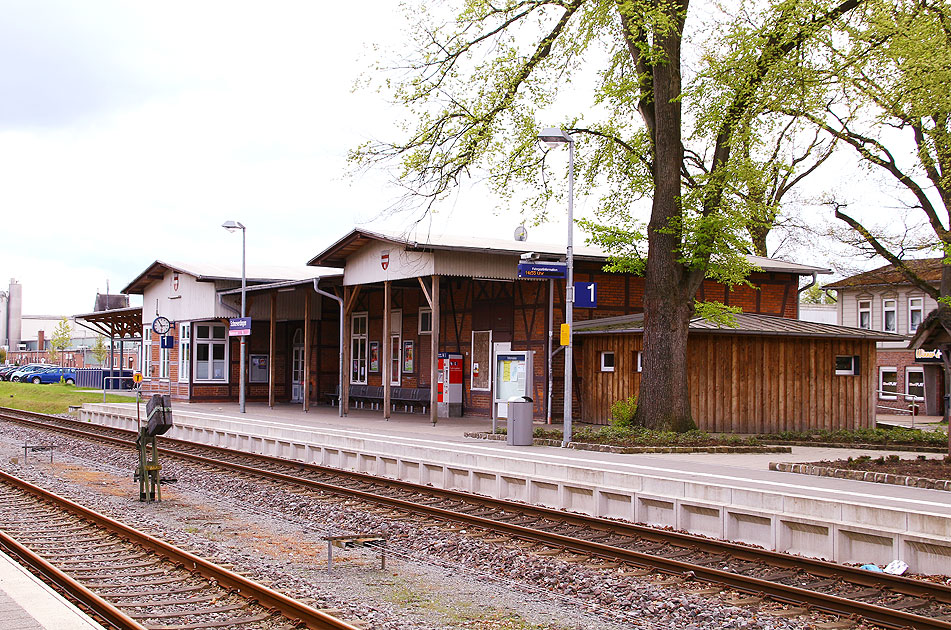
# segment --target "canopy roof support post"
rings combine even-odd
[[[277,292],[272,292],[270,298],[270,325],[268,371],[268,402],[269,408],[274,408],[275,404],[275,378],[276,370],[275,365],[276,343],[276,322],[277,300]]]
[[[430,406],[430,419],[434,426],[437,422],[438,370],[438,362],[440,323],[440,276],[433,274],[431,295],[432,305],[431,361]]]
[[[393,379],[392,368],[392,330],[391,332],[392,320],[391,312],[392,306],[391,299],[392,297],[391,282],[388,280],[384,282],[384,302],[383,325],[382,343],[383,347],[383,415],[385,420],[389,420],[390,416],[391,402],[391,384]]]

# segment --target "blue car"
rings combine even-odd
[[[24,377],[34,372],[50,368],[52,366],[45,364],[30,364],[28,365],[19,367],[18,369],[10,373],[8,379],[13,382],[28,382]]]
[[[21,377],[21,382],[31,382],[34,384],[47,384],[58,383],[62,381],[69,385],[74,385],[76,380],[76,374],[75,369],[54,366],[47,369],[33,372]]]

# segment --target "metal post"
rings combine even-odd
[[[246,336],[241,336],[240,343],[239,382],[239,411],[244,414],[246,410],[245,387],[245,366]],[[241,228],[242,236],[242,272],[241,295],[241,317],[246,318],[246,229],[243,225]]]
[[[548,382],[547,380],[546,411],[546,424],[552,424],[552,411],[551,407],[553,383],[553,368],[552,364],[553,356],[553,337],[554,333],[553,326],[554,321],[553,317],[554,279],[549,279],[548,284],[548,323],[547,358],[546,362]]]
[[[568,143],[569,147],[569,185],[568,214],[567,265],[566,296],[566,321],[568,328],[568,343],[565,349],[565,386],[563,447],[567,447],[572,437],[572,377],[573,345],[572,341],[574,289],[573,282],[573,199],[574,177],[574,142],[571,138]]]

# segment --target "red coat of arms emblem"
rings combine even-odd
[[[383,270],[387,270],[389,263],[389,252],[388,250],[381,253],[381,265]]]
[[[175,273],[177,274],[173,274],[171,283],[173,292],[178,292],[179,288],[179,274]]]

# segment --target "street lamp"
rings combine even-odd
[[[567,269],[566,290],[566,324],[568,328],[568,342],[565,348],[564,405],[564,426],[562,447],[567,447],[572,437],[572,373],[573,351],[572,337],[574,292],[573,275],[573,199],[574,177],[574,153],[575,141],[573,137],[562,129],[554,128],[545,128],[537,136],[538,140],[544,143],[550,148],[555,148],[562,144],[568,144],[569,150],[569,186],[568,209],[568,228],[566,265]]]
[[[231,221],[226,221],[221,225],[231,233],[237,230],[241,230],[242,236],[242,262],[241,301],[241,317],[245,319],[246,313],[246,274],[245,270],[246,254],[246,229],[244,225],[239,222]],[[240,343],[239,386],[239,411],[245,414],[245,366],[246,336],[241,336]]]

